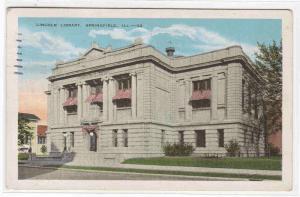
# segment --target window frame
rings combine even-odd
[[[225,146],[224,141],[224,136],[225,138],[224,133],[224,129],[217,129],[218,135],[218,147],[224,147]]]
[[[207,147],[206,146],[206,130],[195,130],[196,136],[196,147],[203,148]],[[200,137],[202,136],[203,138]]]

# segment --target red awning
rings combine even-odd
[[[76,106],[77,104],[77,98],[75,97],[68,97],[67,99],[63,104],[64,107],[71,106]]]
[[[128,89],[124,90],[118,90],[116,94],[113,98],[113,100],[129,99],[131,99],[131,89]]]
[[[211,97],[211,90],[203,90],[201,91],[193,91],[192,96],[190,100],[193,101],[197,100],[210,99]]]
[[[92,95],[88,96],[88,99],[87,97],[86,102],[90,103],[93,102],[93,101],[96,96],[95,94],[90,94]]]
[[[97,125],[85,125],[83,126],[82,127],[82,131],[89,132],[93,131],[97,129]]]
[[[91,94],[86,100],[86,102],[93,104],[94,103],[102,103],[103,101],[103,94],[101,93],[97,93],[99,94]]]

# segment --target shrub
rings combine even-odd
[[[28,160],[29,156],[29,154],[27,153],[19,153],[18,156],[18,160]]]
[[[240,151],[240,147],[239,143],[235,140],[230,140],[228,144],[225,145],[225,148],[227,152],[228,156],[232,157],[237,156],[238,156],[238,155]]]
[[[270,156],[279,156],[280,155],[279,152],[280,154],[280,149],[279,148],[274,146],[273,144],[269,144],[269,150]]]
[[[44,155],[47,151],[47,147],[44,145],[42,145],[40,151],[41,149],[41,151]]]
[[[194,150],[194,148],[191,144],[185,143],[181,144],[177,143],[172,143],[174,144],[167,143],[163,148],[163,150],[166,156],[188,156],[192,154]]]

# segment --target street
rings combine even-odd
[[[19,179],[28,179],[35,180],[33,179],[56,180],[225,180],[227,179],[204,177],[182,176],[172,175],[140,174],[136,173],[112,172],[89,172],[76,170],[64,169],[55,169],[35,167],[21,166],[18,167],[19,173]]]

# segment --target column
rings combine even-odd
[[[131,84],[132,91],[131,89],[132,93],[132,102],[131,100],[132,104],[131,102],[132,108],[132,119],[136,119],[137,115],[137,78],[136,73],[132,73],[130,74],[131,78],[131,80],[132,86]]]
[[[111,76],[109,79],[108,90],[109,94],[107,95],[109,95],[108,100],[108,115],[110,123],[112,120],[113,122],[113,117],[114,115],[113,110],[114,106],[113,105],[113,101],[112,99],[115,94],[114,87],[114,80]]]
[[[211,99],[211,118],[214,120],[218,119],[217,103],[218,101],[217,102],[218,94],[218,89],[217,85],[218,81],[218,76],[216,75],[214,75],[211,80],[212,80]]]
[[[102,79],[103,83],[103,121],[107,121],[108,120],[107,116],[108,118],[108,81],[106,77]]]
[[[53,98],[54,98],[53,107],[53,111],[54,117],[53,119],[54,125],[57,125],[59,121],[59,110],[58,105],[59,107],[58,102],[59,104],[59,98],[58,100],[59,93],[58,89],[55,89],[53,93],[54,93]]]
[[[77,116],[79,124],[81,124],[82,112],[82,83],[78,83],[77,86],[77,91],[78,89],[77,96]]]

